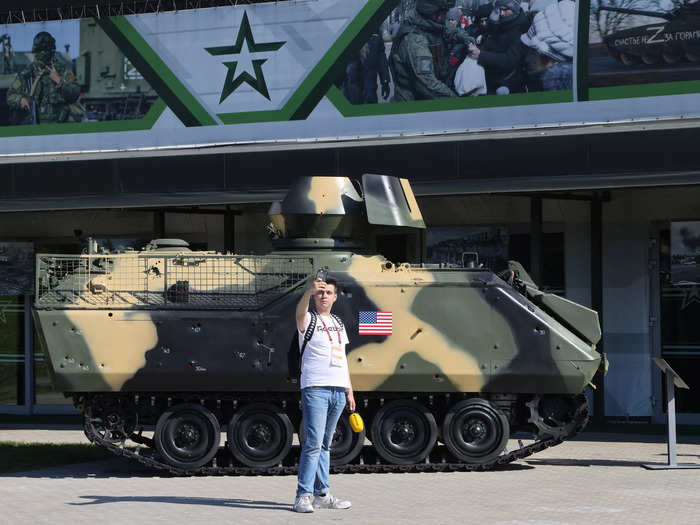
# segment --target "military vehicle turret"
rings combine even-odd
[[[688,2],[669,12],[661,12],[605,6],[599,6],[600,10],[635,16],[658,18],[666,21],[652,24],[648,24],[617,31],[605,37],[604,42],[613,57],[628,66],[643,63],[649,65],[663,63],[671,64],[683,61],[696,62],[700,61],[700,2]]]
[[[312,177],[296,180],[285,199],[271,206],[269,232],[276,248],[267,255],[244,255],[191,251],[183,240],[159,238],[140,251],[108,254],[92,244],[86,255],[37,255],[36,325],[58,389],[68,394],[83,413],[85,433],[94,441],[118,454],[177,473],[294,473],[298,452],[292,438],[300,423],[298,380],[292,364],[299,351],[294,311],[304,289],[321,268],[338,282],[339,298],[333,310],[344,322],[351,341],[346,351],[359,412],[365,421],[366,433],[352,433],[346,415],[340,419],[331,454],[334,472],[417,470],[488,469],[557,444],[583,429],[589,410],[583,393],[602,361],[595,347],[601,336],[597,312],[539,289],[519,263],[512,262],[500,276],[486,268],[441,268],[390,261],[366,248],[373,227],[412,231],[426,227],[407,179],[364,174],[361,185],[342,177]],[[359,334],[359,312],[386,312],[391,321],[385,333]],[[507,452],[506,443],[515,432],[530,432],[534,442]],[[135,452],[121,445],[128,439],[147,446]],[[227,447],[219,447],[221,428],[227,431]]]

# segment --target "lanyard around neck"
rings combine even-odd
[[[319,313],[319,318],[324,328],[325,329],[331,343],[331,345],[333,341],[329,331],[328,328],[323,320],[322,316]],[[331,316],[331,321],[333,325],[334,329],[335,327],[337,332],[338,338],[338,344],[340,345],[342,344],[341,339],[340,331],[336,326]]]

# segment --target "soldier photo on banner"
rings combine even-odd
[[[5,25],[0,27],[0,43],[2,55],[0,63],[0,126],[33,125],[139,119],[145,115],[157,98],[156,93],[93,18],[63,21]]]
[[[575,2],[570,0],[531,0],[527,2],[512,0],[404,0],[355,53],[348,53],[346,67],[336,84],[351,104],[396,102],[545,91],[572,90],[573,75]]]
[[[50,33],[41,30],[34,38],[32,49],[35,60],[16,74],[7,92],[7,102],[13,115],[12,121],[16,124],[29,124],[56,123],[72,121],[81,121],[84,115],[84,109],[78,101],[80,94],[80,88],[73,70],[66,67],[64,62],[56,59],[56,41]]]

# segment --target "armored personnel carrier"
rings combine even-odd
[[[86,110],[86,121],[125,120],[142,118],[148,111],[158,97],[155,91],[118,47],[99,26],[96,20],[91,18],[80,20],[80,53],[75,62],[76,75],[85,93],[81,100]]]
[[[331,458],[334,472],[485,469],[524,457],[574,435],[585,426],[589,412],[583,392],[600,366],[602,356],[594,349],[601,336],[597,312],[540,290],[519,263],[512,262],[500,276],[485,268],[438,268],[394,262],[367,250],[367,240],[374,227],[412,230],[426,227],[407,179],[364,174],[361,185],[341,177],[313,177],[296,180],[284,200],[271,206],[269,229],[276,249],[267,255],[241,255],[190,251],[185,241],[159,238],[140,251],[105,253],[94,245],[85,255],[37,255],[37,286],[34,317],[58,389],[71,396],[83,414],[86,436],[115,453],[180,474],[294,473],[299,452],[292,442],[301,420],[298,379],[293,364],[299,352],[294,309],[310,280],[323,268],[338,282],[339,297],[333,311],[344,321],[350,339],[347,355],[359,413],[365,421],[366,432],[352,433],[347,416],[342,416],[334,437]],[[359,335],[359,312],[383,312],[390,321],[381,333]],[[534,441],[509,452],[505,449],[510,435],[527,431]],[[123,446],[128,439],[139,444],[137,450]],[[226,431],[226,447],[220,447],[221,432]]]
[[[658,18],[666,22],[643,25],[615,32],[605,37],[604,42],[613,57],[628,66],[641,63],[649,65],[664,63],[671,64],[683,61],[696,62],[700,61],[700,2],[688,2],[669,12],[660,12],[605,6],[599,6],[600,10],[636,16]]]

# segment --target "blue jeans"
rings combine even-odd
[[[301,400],[303,421],[305,437],[302,445],[298,469],[298,480],[297,497],[310,495],[327,494],[329,486],[330,447],[337,422],[346,404],[345,388],[339,387],[329,387],[322,386],[304,388],[301,392]]]

